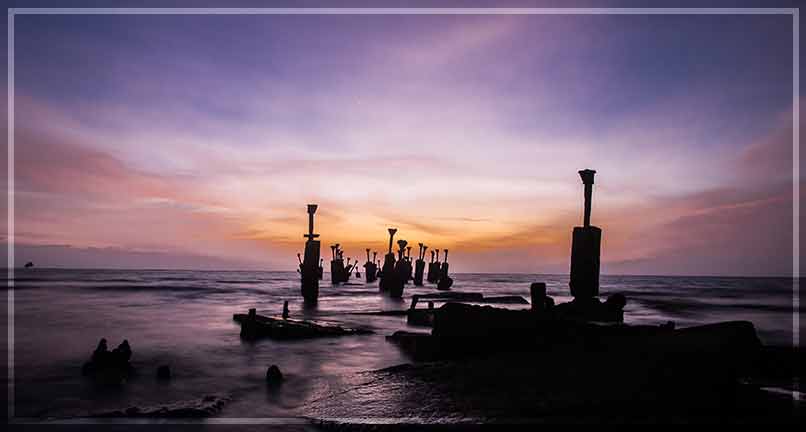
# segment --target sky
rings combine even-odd
[[[699,275],[792,275],[792,17],[785,15],[737,15],[333,16],[35,16],[15,17],[15,260],[49,267],[179,268],[294,270],[307,228],[306,203],[317,203],[316,226],[325,252],[330,244],[341,243],[348,257],[363,258],[366,247],[383,253],[391,226],[411,244],[424,243],[431,249],[449,249],[452,272],[568,273],[572,228],[582,223],[583,188],[577,170],[596,169],[592,222],[603,229],[602,272],[608,274]]]

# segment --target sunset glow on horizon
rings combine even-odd
[[[364,248],[385,252],[388,226],[399,228],[398,237],[436,249],[449,249],[452,272],[568,272],[572,227],[582,223],[583,188],[577,170],[596,169],[592,222],[603,229],[603,274],[792,275],[792,16],[583,16],[351,16],[74,16],[18,15],[15,24],[15,236],[18,262],[33,261],[41,267],[126,267],[294,270],[307,227],[306,203],[317,203],[316,225],[327,261],[329,244],[341,243],[348,257],[364,260]]]

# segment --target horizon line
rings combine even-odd
[[[92,267],[38,267],[34,266],[33,268],[15,267],[14,270],[22,270],[26,272],[32,272],[38,270],[84,271],[156,271],[169,272],[173,271],[214,273],[215,272],[241,272],[245,273],[250,272],[273,273],[296,273],[296,270],[280,270],[218,269],[169,268],[145,268],[123,267],[108,267],[104,268]],[[625,273],[620,274],[614,273],[602,273],[601,276],[610,277],[656,277],[679,278],[733,278],[756,279],[792,279],[799,280],[800,276],[795,277],[792,275],[706,275],[684,274],[659,274]],[[515,272],[451,272],[452,274],[465,275],[530,275],[553,276],[568,276],[568,273]],[[329,270],[324,273],[330,274]]]

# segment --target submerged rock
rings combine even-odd
[[[651,326],[606,325],[559,318],[547,312],[540,313],[528,310],[513,310],[448,302],[434,312],[432,335],[397,333],[387,340],[401,344],[402,349],[415,358],[427,360],[459,358],[508,352],[546,352],[560,349],[574,351],[594,351],[603,350],[619,355],[658,354],[662,360],[680,357],[679,363],[670,365],[674,369],[685,364],[694,372],[708,368],[695,366],[697,361],[708,365],[722,363],[721,370],[740,370],[745,362],[751,361],[761,345],[751,322],[736,321],[679,329],[665,325]]]
[[[441,278],[440,278],[437,284],[437,289],[442,290],[449,290],[452,286],[454,281],[453,280],[450,276],[445,276]]]
[[[157,368],[156,375],[158,379],[163,380],[170,380],[172,376],[170,367],[167,365],[162,365]]]
[[[617,293],[612,295],[603,304],[597,297],[583,298],[576,298],[570,302],[559,304],[553,308],[554,314],[563,319],[582,321],[609,322],[623,322],[623,310],[626,304],[627,300],[623,294]]]
[[[272,385],[276,385],[281,384],[284,378],[282,373],[277,365],[272,365],[267,369],[266,376],[266,380],[267,384]]]
[[[116,384],[124,383],[128,378],[134,374],[134,369],[129,362],[132,355],[132,350],[127,340],[124,340],[118,347],[111,351],[108,350],[106,338],[102,338],[99,342],[89,361],[82,366],[82,374],[103,383]]]
[[[314,322],[289,319],[279,319],[258,315],[251,310],[249,314],[234,314],[233,319],[241,325],[241,338],[248,340],[253,340],[265,337],[276,339],[304,339],[309,338],[372,334],[371,330],[359,328],[348,328],[335,325],[318,324]]]

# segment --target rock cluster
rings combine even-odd
[[[85,363],[82,368],[82,374],[100,381],[110,383],[124,383],[134,372],[134,368],[130,365],[130,360],[132,356],[132,351],[128,341],[124,340],[118,347],[111,351],[108,348],[106,339],[102,338],[95,350],[92,354],[90,360]]]

